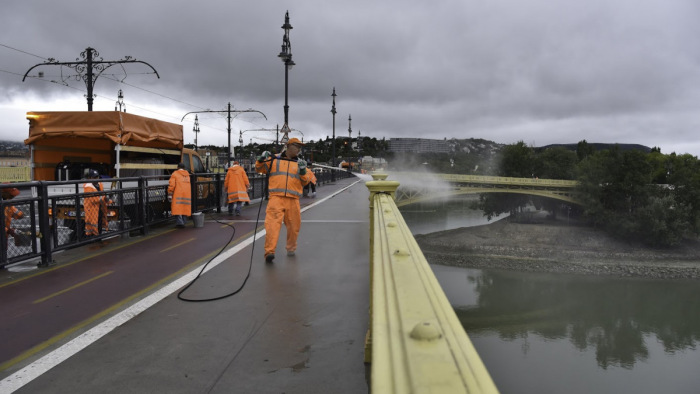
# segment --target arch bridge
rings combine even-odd
[[[396,205],[400,206],[458,195],[469,194],[496,193],[514,193],[531,195],[555,199],[569,203],[580,205],[575,195],[575,188],[579,182],[568,180],[546,179],[487,176],[451,174],[435,174],[415,172],[399,172],[391,174],[391,178],[399,181],[401,185],[396,192]]]

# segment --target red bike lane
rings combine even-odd
[[[0,280],[0,334],[5,339],[0,342],[0,372],[44,350],[59,344],[79,334],[173,279],[208,261],[216,255],[231,238],[233,230],[225,222],[235,226],[235,235],[229,247],[252,235],[256,223],[253,208],[242,216],[233,218],[224,214],[207,214],[204,227],[195,229],[191,223],[183,229],[161,228],[153,231],[153,235],[122,240],[118,238],[107,242],[88,245],[56,256],[57,266],[20,277],[4,271]],[[261,216],[258,229],[263,228]]]

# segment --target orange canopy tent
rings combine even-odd
[[[25,145],[29,145],[41,140],[60,137],[78,137],[94,139],[110,139],[114,144],[179,149],[183,148],[183,129],[181,125],[118,111],[77,111],[75,112],[28,112],[27,117],[30,121],[29,137],[24,141]]]

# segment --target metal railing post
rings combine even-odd
[[[139,223],[141,227],[141,234],[146,235],[148,234],[147,207],[146,208],[147,200],[147,195],[146,184],[147,180],[141,175],[138,179],[137,211],[139,212]]]
[[[221,208],[222,204],[221,198],[222,196],[223,184],[221,179],[221,175],[222,174],[218,173],[216,174],[216,178],[215,189],[216,195],[217,213],[221,213],[222,212]]]
[[[8,245],[9,241],[8,237],[3,227],[3,231],[0,234],[0,245],[2,245],[2,248],[0,248],[0,269],[5,266],[8,262],[8,255],[7,257],[8,247],[5,246]],[[5,219],[4,214],[5,208],[4,203],[0,203],[0,222],[5,223]],[[0,200],[1,202],[5,200]]]
[[[57,237],[58,232],[55,225],[54,228],[55,232],[53,235],[50,227],[48,214],[49,208],[48,187],[45,181],[41,181],[38,188],[39,204],[40,208],[38,213],[39,219],[39,230],[42,235],[40,239],[42,249],[41,250],[41,261],[38,266],[48,266],[53,264],[50,239],[51,235]],[[80,218],[76,218],[77,221]],[[76,226],[76,232],[78,226]]]
[[[199,204],[199,197],[198,188],[197,181],[198,183],[198,178],[196,174],[190,174],[190,183],[191,205],[191,213],[197,212],[197,208]]]

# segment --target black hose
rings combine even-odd
[[[229,240],[216,255],[211,258],[202,268],[196,277],[186,286],[179,292],[177,296],[180,300],[188,302],[206,302],[220,300],[234,295],[240,292],[245,285],[250,275],[252,268],[255,243],[261,210],[265,196],[263,195],[261,198],[259,209],[257,214],[255,227],[253,237],[253,242],[251,248],[251,254],[249,268],[246,276],[240,287],[236,290],[230,293],[217,297],[205,299],[191,299],[185,298],[181,295],[198,280],[208,265],[227,248],[230,243],[232,242],[235,235],[235,227],[229,223],[224,223],[215,219],[216,222],[227,225],[233,229],[233,232]],[[293,160],[272,155],[269,160],[264,160],[263,162],[269,161],[270,165],[266,172],[266,182],[269,182],[270,173],[274,160],[286,160],[293,161]]]
[[[205,299],[194,299],[184,298],[182,294],[199,279],[202,274],[213,259],[220,255],[228,246],[233,241],[235,234],[235,227],[229,223],[224,223],[215,219],[216,222],[227,225],[233,229],[233,232],[229,240],[216,255],[211,258],[202,268],[196,277],[186,286],[179,292],[177,296],[180,300],[188,302],[205,302],[214,301],[230,297],[240,292],[244,287],[250,275],[252,268],[254,251],[255,249],[255,242],[261,209],[263,204],[264,196],[262,196],[261,199],[259,209],[257,214],[255,227],[253,235],[253,241],[251,249],[251,253],[249,267],[247,274],[243,282],[238,289],[230,293],[217,297]]]

